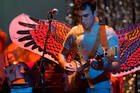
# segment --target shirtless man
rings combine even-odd
[[[80,86],[84,86],[86,83],[83,84],[79,86],[82,93],[110,93],[111,88],[110,81],[110,72],[117,71],[118,71],[120,66],[119,59],[119,42],[117,37],[115,34],[115,33],[112,28],[108,26],[104,26],[104,31],[106,36],[107,44],[105,44],[105,46],[101,43],[102,41],[102,39],[97,38],[99,37],[104,39],[103,35],[99,35],[101,34],[101,31],[99,31],[100,27],[98,17],[95,16],[96,6],[96,1],[94,0],[94,2],[91,0],[79,0],[78,2],[74,4],[74,10],[77,16],[78,21],[79,23],[75,26],[72,29],[69,33],[66,41],[64,47],[63,52],[58,56],[60,57],[59,60],[60,64],[68,71],[74,72],[78,70],[79,67],[84,64],[88,62],[89,62],[88,70],[86,70],[86,76],[85,74],[85,70],[83,70],[84,74],[85,75],[80,76],[80,79],[84,81],[85,79],[88,83],[88,85],[85,89],[85,91],[84,92]],[[90,56],[95,55],[98,51],[99,54],[104,54],[104,55],[101,59],[100,57],[101,60],[94,58],[90,58]],[[100,42],[97,46],[97,42],[100,41]],[[69,91],[74,91],[74,88]],[[67,73],[68,76],[71,73]],[[94,54],[94,51],[97,51],[97,52],[95,52]],[[94,47],[95,49],[92,48]],[[91,61],[86,61],[89,60]]]

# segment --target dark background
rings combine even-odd
[[[47,19],[47,12],[55,8],[59,9],[59,12],[57,16],[56,14],[56,19],[63,21],[65,21],[66,14],[67,16],[67,23],[70,23],[68,24],[73,25],[72,22],[73,21],[71,17],[72,15],[72,7],[73,6],[69,5],[73,0],[0,0],[0,28],[4,30],[5,33],[6,31],[8,38],[8,44],[12,43],[11,42],[9,35],[9,25],[13,18],[22,13],[25,13],[33,17],[36,17],[42,19]],[[140,0],[97,0],[98,14],[98,15],[104,23],[114,28],[114,30],[120,30],[124,28],[126,28],[133,25],[133,24],[137,24],[140,23]],[[124,93],[128,92],[128,91],[132,93],[138,93],[134,90],[136,90],[140,91],[140,71],[139,71],[136,78],[134,76],[136,75],[134,72],[134,75],[133,74],[127,75],[123,78],[127,78],[123,80],[123,87]],[[127,81],[132,81],[132,84],[128,84],[130,83]]]
[[[66,3],[65,5],[66,0],[0,0],[0,27],[3,31],[7,33],[8,39],[8,44],[12,43],[11,42],[9,35],[9,25],[12,20],[17,16],[22,13],[24,13],[30,15],[30,16],[42,19],[47,19],[47,12],[53,9],[53,8],[57,8],[59,11],[59,13],[54,17],[58,20],[65,21],[66,11]]]

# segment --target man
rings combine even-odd
[[[69,32],[62,54],[59,55],[60,59],[59,60],[60,64],[66,69],[66,77],[68,77],[68,82],[67,81],[66,91],[73,92],[79,92],[79,89],[74,87],[76,87],[78,83],[79,85],[78,86],[80,89],[82,93],[110,93],[111,86],[110,83],[110,72],[117,71],[119,70],[120,63],[119,62],[119,44],[118,39],[113,30],[113,29],[107,26],[103,26],[99,25],[99,21],[97,17],[95,16],[96,4],[95,0],[94,1],[90,0],[80,0],[76,2],[75,1],[74,7],[75,11],[78,21],[79,22],[77,26],[73,27],[71,31]],[[80,80],[80,82],[84,82],[85,83],[80,83],[76,81]],[[73,77],[75,72],[79,72],[75,74],[75,78]],[[98,55],[97,57],[97,53],[100,54],[105,54],[103,55]],[[88,62],[88,66],[84,65]],[[83,69],[79,71],[79,68]],[[85,87],[85,90],[81,90],[84,89]],[[75,83],[72,82],[75,81]]]

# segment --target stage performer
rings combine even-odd
[[[117,37],[114,31],[111,27],[104,25],[100,23],[98,18],[96,15],[96,1],[94,0],[75,0],[74,3],[74,13],[75,13],[78,20],[78,24],[72,28],[68,35],[67,39],[64,45],[64,48],[62,52],[59,56],[59,63],[64,67],[65,71],[65,81],[66,79],[65,91],[69,93],[110,93],[111,88],[110,81],[110,73],[116,71],[118,71],[120,67],[119,58],[119,42]]]

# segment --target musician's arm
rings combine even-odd
[[[73,69],[73,65],[71,61],[72,55],[71,52],[72,54],[72,47],[73,49],[76,45],[75,46],[75,41],[76,37],[70,34],[69,34],[65,43],[64,46],[62,53],[59,54],[59,56],[58,61],[61,66],[65,69],[67,69],[68,66],[69,69]],[[70,56],[71,58],[69,58]]]
[[[58,59],[60,66],[61,64],[61,67],[65,69],[66,67],[67,62],[65,56],[64,55],[60,53],[59,56],[59,61]]]

